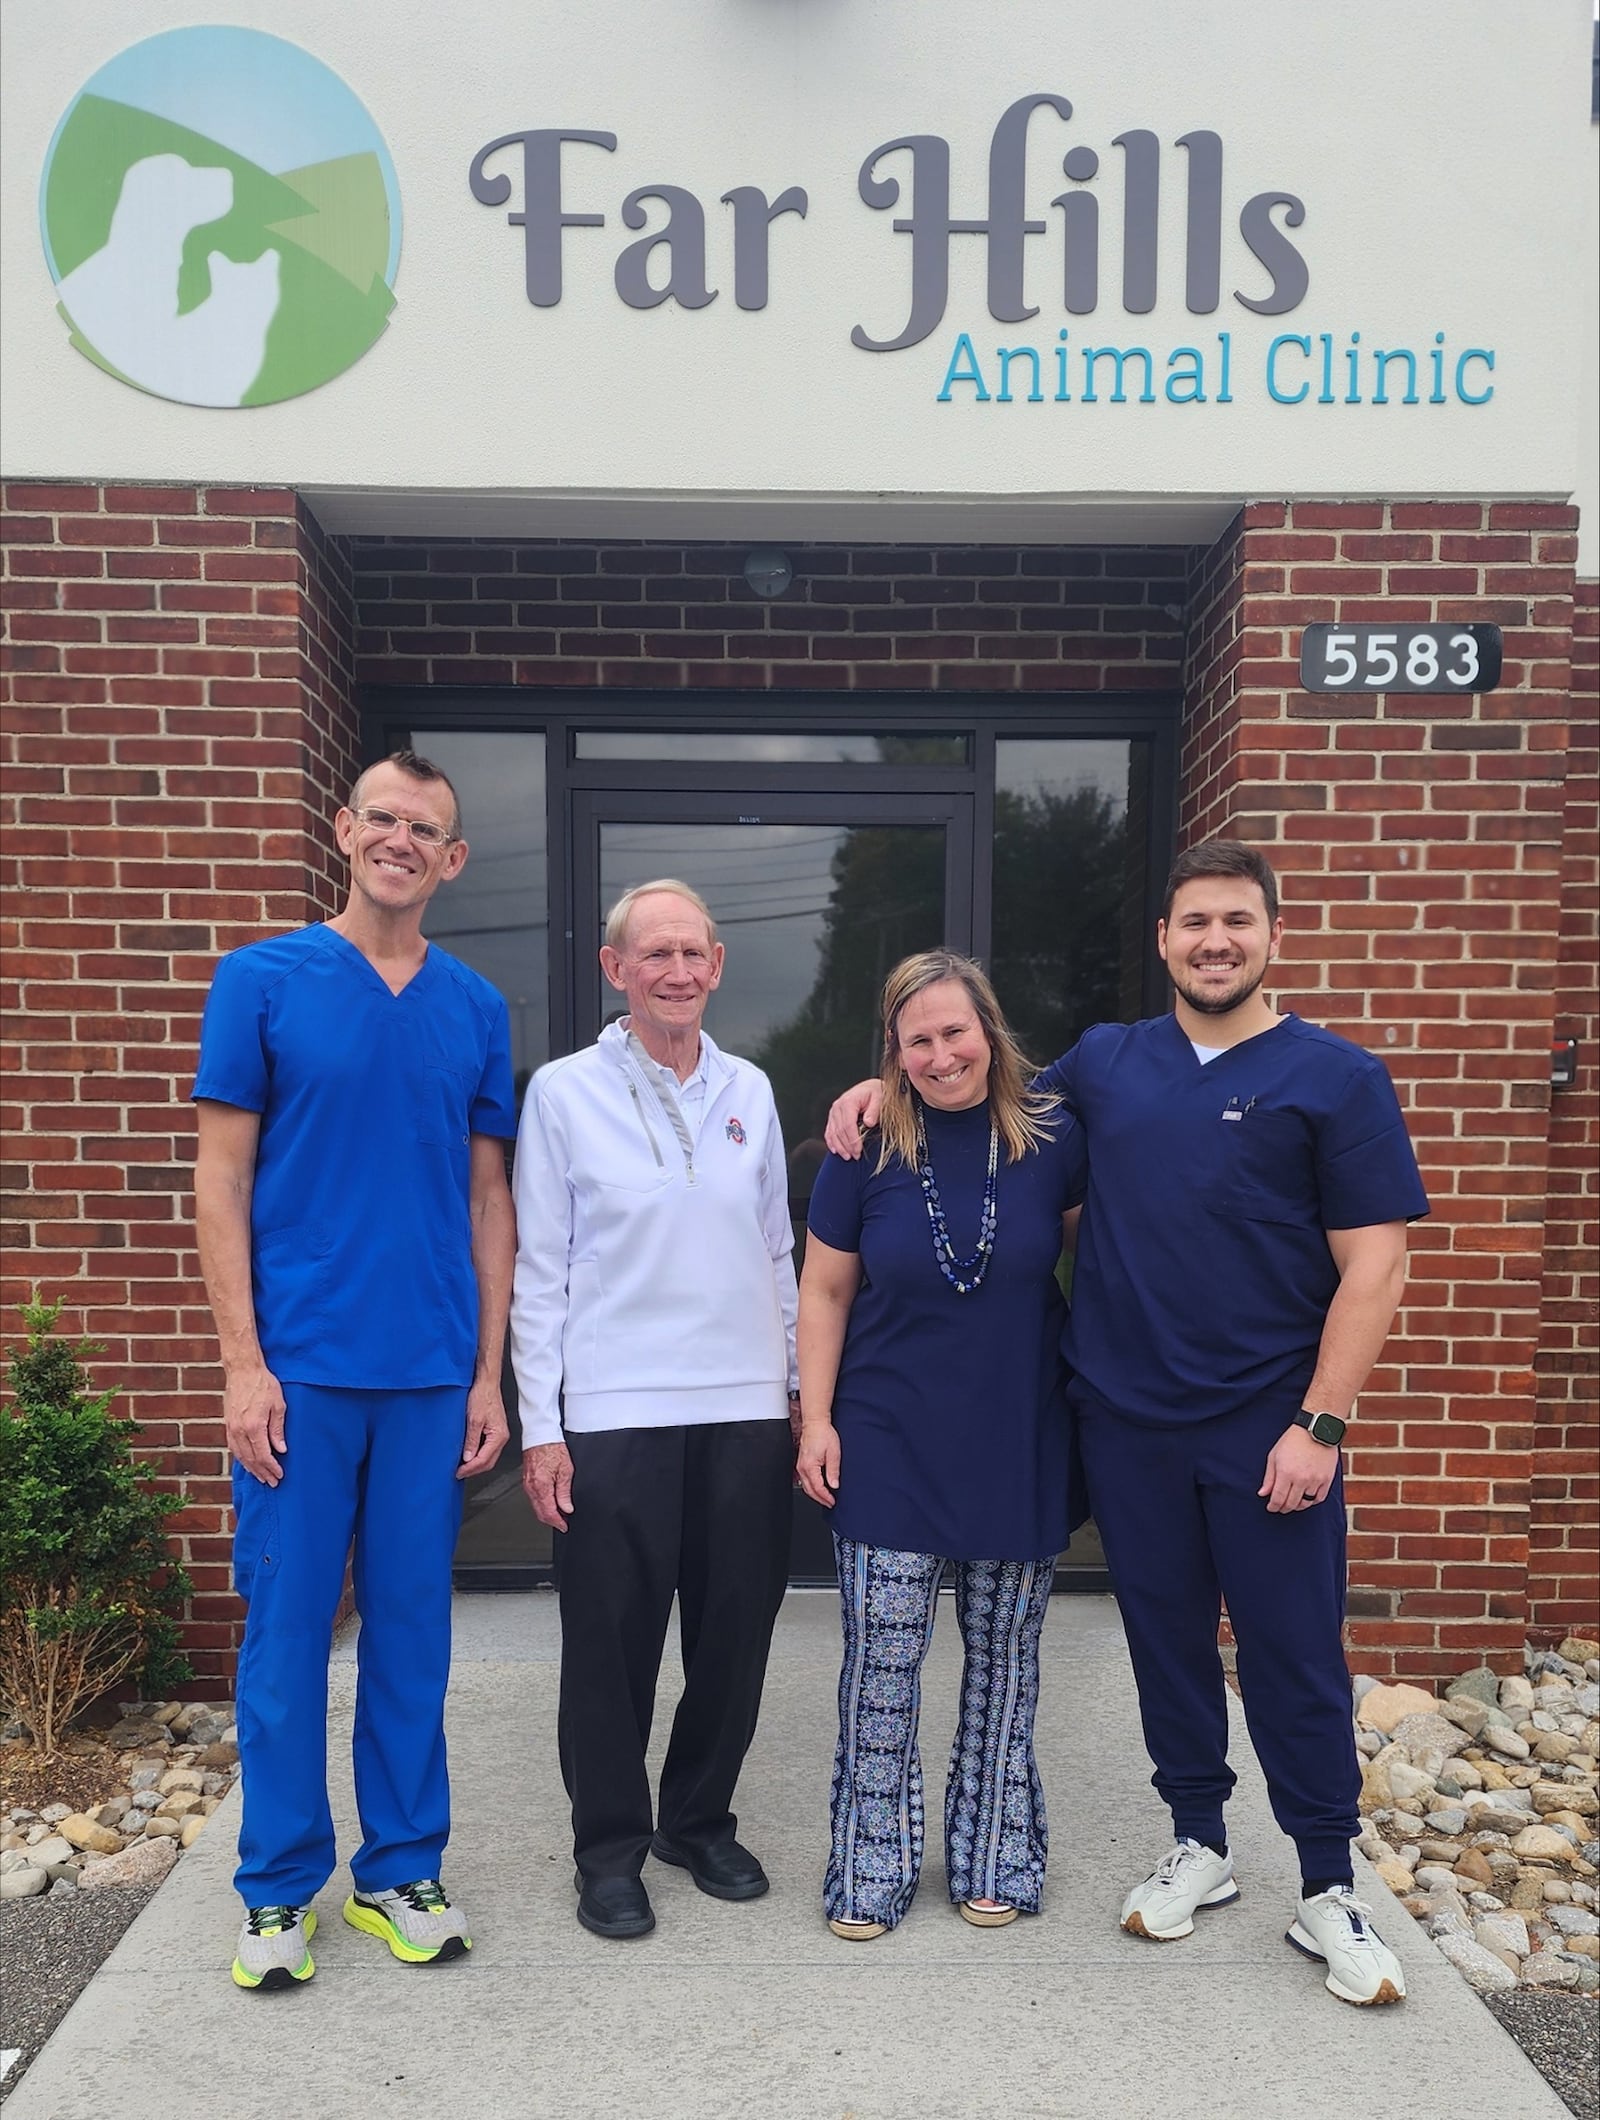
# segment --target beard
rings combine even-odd
[[[1211,1016],[1221,1016],[1232,1012],[1250,1000],[1260,990],[1268,966],[1264,965],[1252,977],[1246,967],[1240,974],[1239,983],[1227,992],[1219,993],[1191,987],[1187,978],[1172,974],[1172,983],[1185,1002],[1198,1013]]]

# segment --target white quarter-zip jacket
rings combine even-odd
[[[515,1162],[518,1250],[510,1323],[524,1447],[556,1441],[566,1429],[584,1431],[787,1417],[787,1392],[796,1385],[794,1334],[797,1303],[784,1150],[770,1084],[755,1066],[724,1054],[702,1033],[707,1075],[699,1128],[688,1127],[674,1095],[618,1023],[589,1048],[537,1070],[526,1092]]]

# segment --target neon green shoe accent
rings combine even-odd
[[[463,1929],[448,1931],[425,1943],[411,1940],[381,1906],[369,1902],[380,1895],[350,1895],[341,1911],[348,1926],[381,1939],[396,1958],[408,1964],[429,1964],[456,1958],[473,1947]],[[410,1918],[403,1902],[407,1895],[417,1895],[411,1911],[431,1928],[441,1927],[440,1914],[459,1922],[458,1916],[437,1884],[430,1880],[419,1887],[403,1888],[401,1892],[381,1895],[396,1902],[401,1917]]]
[[[281,1954],[283,1940],[294,1925],[280,1918],[298,1912],[292,1908],[265,1908],[251,1910],[241,1934],[239,1950],[231,1967],[233,1983],[245,1990],[271,1989],[308,1981],[316,1972],[308,1941],[317,1928],[317,1912],[308,1906],[300,1917],[300,1927],[307,1946],[299,1963],[291,1965]],[[256,1962],[248,1965],[244,1962],[247,1954]]]

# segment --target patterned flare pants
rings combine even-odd
[[[924,1791],[917,1740],[921,1669],[932,1634],[942,1558],[853,1542],[834,1536],[842,1605],[843,1659],[839,1690],[840,1729],[831,1789],[831,1847],[823,1892],[826,1918],[895,1926],[904,1918],[916,1890],[924,1847]],[[988,1897],[1036,1914],[1041,1904],[1047,1847],[1045,1805],[1032,1747],[1039,1682],[1038,1645],[1056,1561],[1050,1554],[1034,1561],[956,1560],[956,1611],[964,1646],[959,1722],[951,1754],[945,1813],[946,1866],[951,1902]]]

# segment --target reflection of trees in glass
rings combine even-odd
[[[1066,792],[996,793],[993,865],[993,946],[990,971],[1003,1007],[1027,1055],[1044,1065],[1066,1051],[1086,1026],[1122,1016],[1124,902],[1128,884],[1127,818],[1124,805],[1091,786]]]
[[[877,1070],[876,1010],[884,976],[902,956],[937,945],[943,937],[945,848],[942,828],[888,826],[855,828],[847,834],[830,864],[830,901],[822,917],[818,970],[811,992],[795,1015],[772,1031],[752,1058],[770,1077],[793,1159],[822,1128],[830,1100],[845,1085]]]

